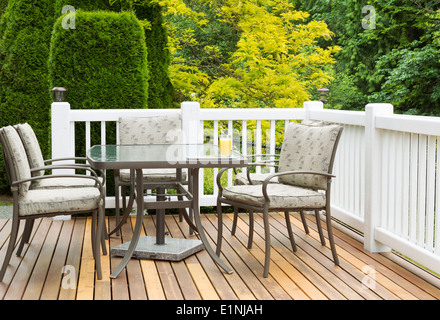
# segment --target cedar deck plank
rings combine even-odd
[[[310,235],[305,235],[299,215],[293,214],[291,219],[298,251],[292,252],[285,228],[285,220],[281,213],[272,213],[269,218],[272,235],[272,256],[269,278],[262,278],[264,255],[264,233],[261,215],[255,214],[255,231],[253,249],[247,250],[248,223],[247,214],[240,214],[236,236],[229,235],[232,222],[230,213],[224,216],[224,226],[222,258],[234,270],[234,274],[227,275],[215,264],[204,249],[180,262],[175,262],[132,259],[127,267],[117,279],[109,279],[111,268],[118,264],[121,258],[102,255],[103,280],[97,281],[90,239],[91,217],[75,217],[70,221],[54,221],[50,218],[37,219],[31,237],[31,243],[24,247],[22,257],[13,256],[5,276],[4,282],[0,283],[0,299],[39,299],[54,300],[93,299],[97,300],[160,299],[180,300],[187,299],[226,300],[281,299],[346,299],[350,300],[401,299],[407,300],[422,299],[440,299],[440,289],[389,258],[389,254],[378,254],[366,252],[359,241],[341,230],[334,228],[335,239],[341,264],[335,268],[329,247],[321,245],[313,217],[307,216]],[[172,236],[191,238],[198,236],[189,234],[187,223],[178,222],[178,216],[166,216],[166,225]],[[202,221],[208,240],[214,248],[217,237],[217,218],[214,214],[202,215]],[[106,242],[108,248],[131,239],[135,218],[131,217],[119,236],[113,236]],[[4,256],[10,232],[10,220],[2,219],[0,223],[0,259]],[[74,288],[63,288],[64,274],[60,271],[64,265],[72,266],[76,273]],[[376,273],[375,288],[362,287],[366,275],[362,268],[366,265],[372,265]],[[141,235],[155,235],[154,216],[145,216]],[[109,217],[108,222],[114,227],[115,217]],[[326,237],[326,226],[323,222],[324,233]]]

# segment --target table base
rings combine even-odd
[[[174,238],[165,238],[165,244],[156,245],[156,237],[150,236],[146,236],[144,237],[140,237],[133,253],[132,258],[139,259],[153,259],[158,260],[179,261],[204,249],[202,241],[198,240]],[[111,248],[111,254],[115,256],[125,256],[125,255],[131,242],[127,242]]]

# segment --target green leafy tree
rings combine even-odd
[[[308,17],[308,13],[296,10],[289,1],[282,0],[262,2],[250,0],[238,2],[226,0],[222,1],[188,2],[184,16],[169,20],[172,54],[171,75],[174,86],[185,99],[197,99],[206,107],[299,107],[303,102],[311,97],[311,91],[330,82],[332,78],[330,74],[332,64],[335,62],[333,55],[338,51],[337,47],[320,47],[317,43],[319,39],[330,39],[332,34],[323,21],[304,22]],[[233,35],[235,43],[219,42],[228,44],[227,48],[205,40],[213,34],[212,25],[223,26]],[[178,23],[174,21],[179,18],[185,22]],[[175,12],[168,10],[168,17]],[[196,37],[204,33],[206,38]],[[206,9],[199,12],[194,9]],[[186,23],[185,29],[180,27]]]
[[[32,126],[41,144],[42,152],[46,157],[49,153],[50,127],[47,122],[50,117],[50,107],[51,101],[47,65],[50,37],[54,20],[53,1],[47,0],[10,0],[7,8],[1,19],[0,27],[0,126],[26,122]],[[5,171],[1,170],[0,189],[7,190],[8,185]],[[4,167],[3,160],[0,160],[0,167]]]

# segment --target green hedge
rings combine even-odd
[[[0,126],[11,125],[23,122],[27,122],[33,127],[40,142],[44,155],[49,155],[50,127],[50,107],[51,101],[49,91],[47,64],[49,53],[49,44],[54,18],[53,0],[11,0],[0,23]],[[9,191],[9,186],[4,167],[4,159],[0,158],[0,192]]]
[[[77,9],[75,20],[75,29],[64,29],[62,21],[66,16],[58,18],[54,26],[50,48],[49,67],[50,87],[68,87],[66,99],[70,104],[72,109],[129,109],[146,108],[148,96],[148,83],[149,79],[147,53],[144,31],[139,21],[133,13],[120,13],[100,11],[86,12]],[[75,127],[75,155],[80,156],[85,156],[85,138],[84,125]],[[91,129],[91,145],[100,143],[100,130],[99,123],[93,123]],[[108,136],[107,143],[115,143],[115,126],[107,127]],[[109,195],[113,194],[113,176],[109,171],[107,189]]]
[[[94,12],[87,12],[76,10],[76,29],[64,29],[62,23],[64,16],[58,18],[55,23],[51,41],[49,63],[50,87],[62,86],[68,88],[67,99],[73,109],[120,109],[145,108],[147,102],[148,80],[147,51],[143,29],[135,15],[127,12],[119,13],[98,11]]]
[[[135,12],[139,20],[148,20],[151,24],[151,28],[145,30],[145,34],[148,51],[148,62],[150,70],[150,76],[148,102],[148,108],[154,109],[161,108],[173,108],[173,87],[170,80],[168,67],[171,61],[170,53],[167,48],[167,34],[166,30],[163,26],[162,8],[158,5],[152,4],[148,6],[138,6],[135,8]]]
[[[145,36],[148,53],[148,62],[150,77],[149,84],[147,108],[172,108],[173,88],[169,76],[168,68],[170,61],[170,54],[167,48],[167,32],[163,25],[162,8],[158,5],[153,3],[148,5],[137,3],[134,7],[134,13],[139,20],[147,20],[151,25],[151,29],[145,29]],[[94,1],[86,0],[57,0],[55,6],[55,13],[58,18],[61,15],[62,9],[66,4],[73,6],[76,10],[91,11],[102,10],[107,11],[120,12],[129,8],[120,4],[124,2],[115,1],[111,6],[108,0],[98,0]]]

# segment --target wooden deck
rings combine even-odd
[[[94,266],[90,243],[91,218],[75,218],[69,221],[55,221],[51,219],[40,219],[35,225],[30,245],[25,247],[23,257],[13,257],[3,283],[0,283],[0,300],[141,300],[145,299],[160,300],[286,300],[294,299],[333,300],[439,300],[440,290],[436,285],[437,278],[432,277],[434,282],[425,280],[412,271],[420,269],[408,263],[406,269],[394,261],[399,258],[392,254],[371,254],[363,250],[360,242],[338,229],[334,229],[341,267],[334,267],[329,248],[321,246],[313,219],[308,219],[310,234],[306,235],[297,214],[292,219],[298,250],[294,255],[290,250],[290,243],[286,235],[283,215],[274,213],[270,219],[272,230],[272,260],[269,278],[262,278],[264,254],[262,250],[264,243],[261,217],[256,215],[254,249],[246,249],[247,237],[247,216],[241,213],[236,236],[230,236],[231,216],[226,215],[223,251],[222,256],[233,269],[235,273],[227,275],[220,271],[204,250],[180,262],[173,262],[132,259],[123,273],[116,280],[108,278],[111,270],[122,258],[103,256],[103,280],[95,281]],[[166,217],[167,227],[173,237],[188,237],[188,226],[170,215]],[[0,261],[3,261],[10,229],[10,220],[4,219],[0,221]],[[121,237],[112,237],[107,245],[112,246],[130,240],[134,221],[130,221],[123,228]],[[203,224],[207,233],[212,239],[216,239],[216,216],[203,214]],[[154,236],[154,216],[145,216],[143,233]],[[109,223],[114,225],[114,219],[110,218]]]

